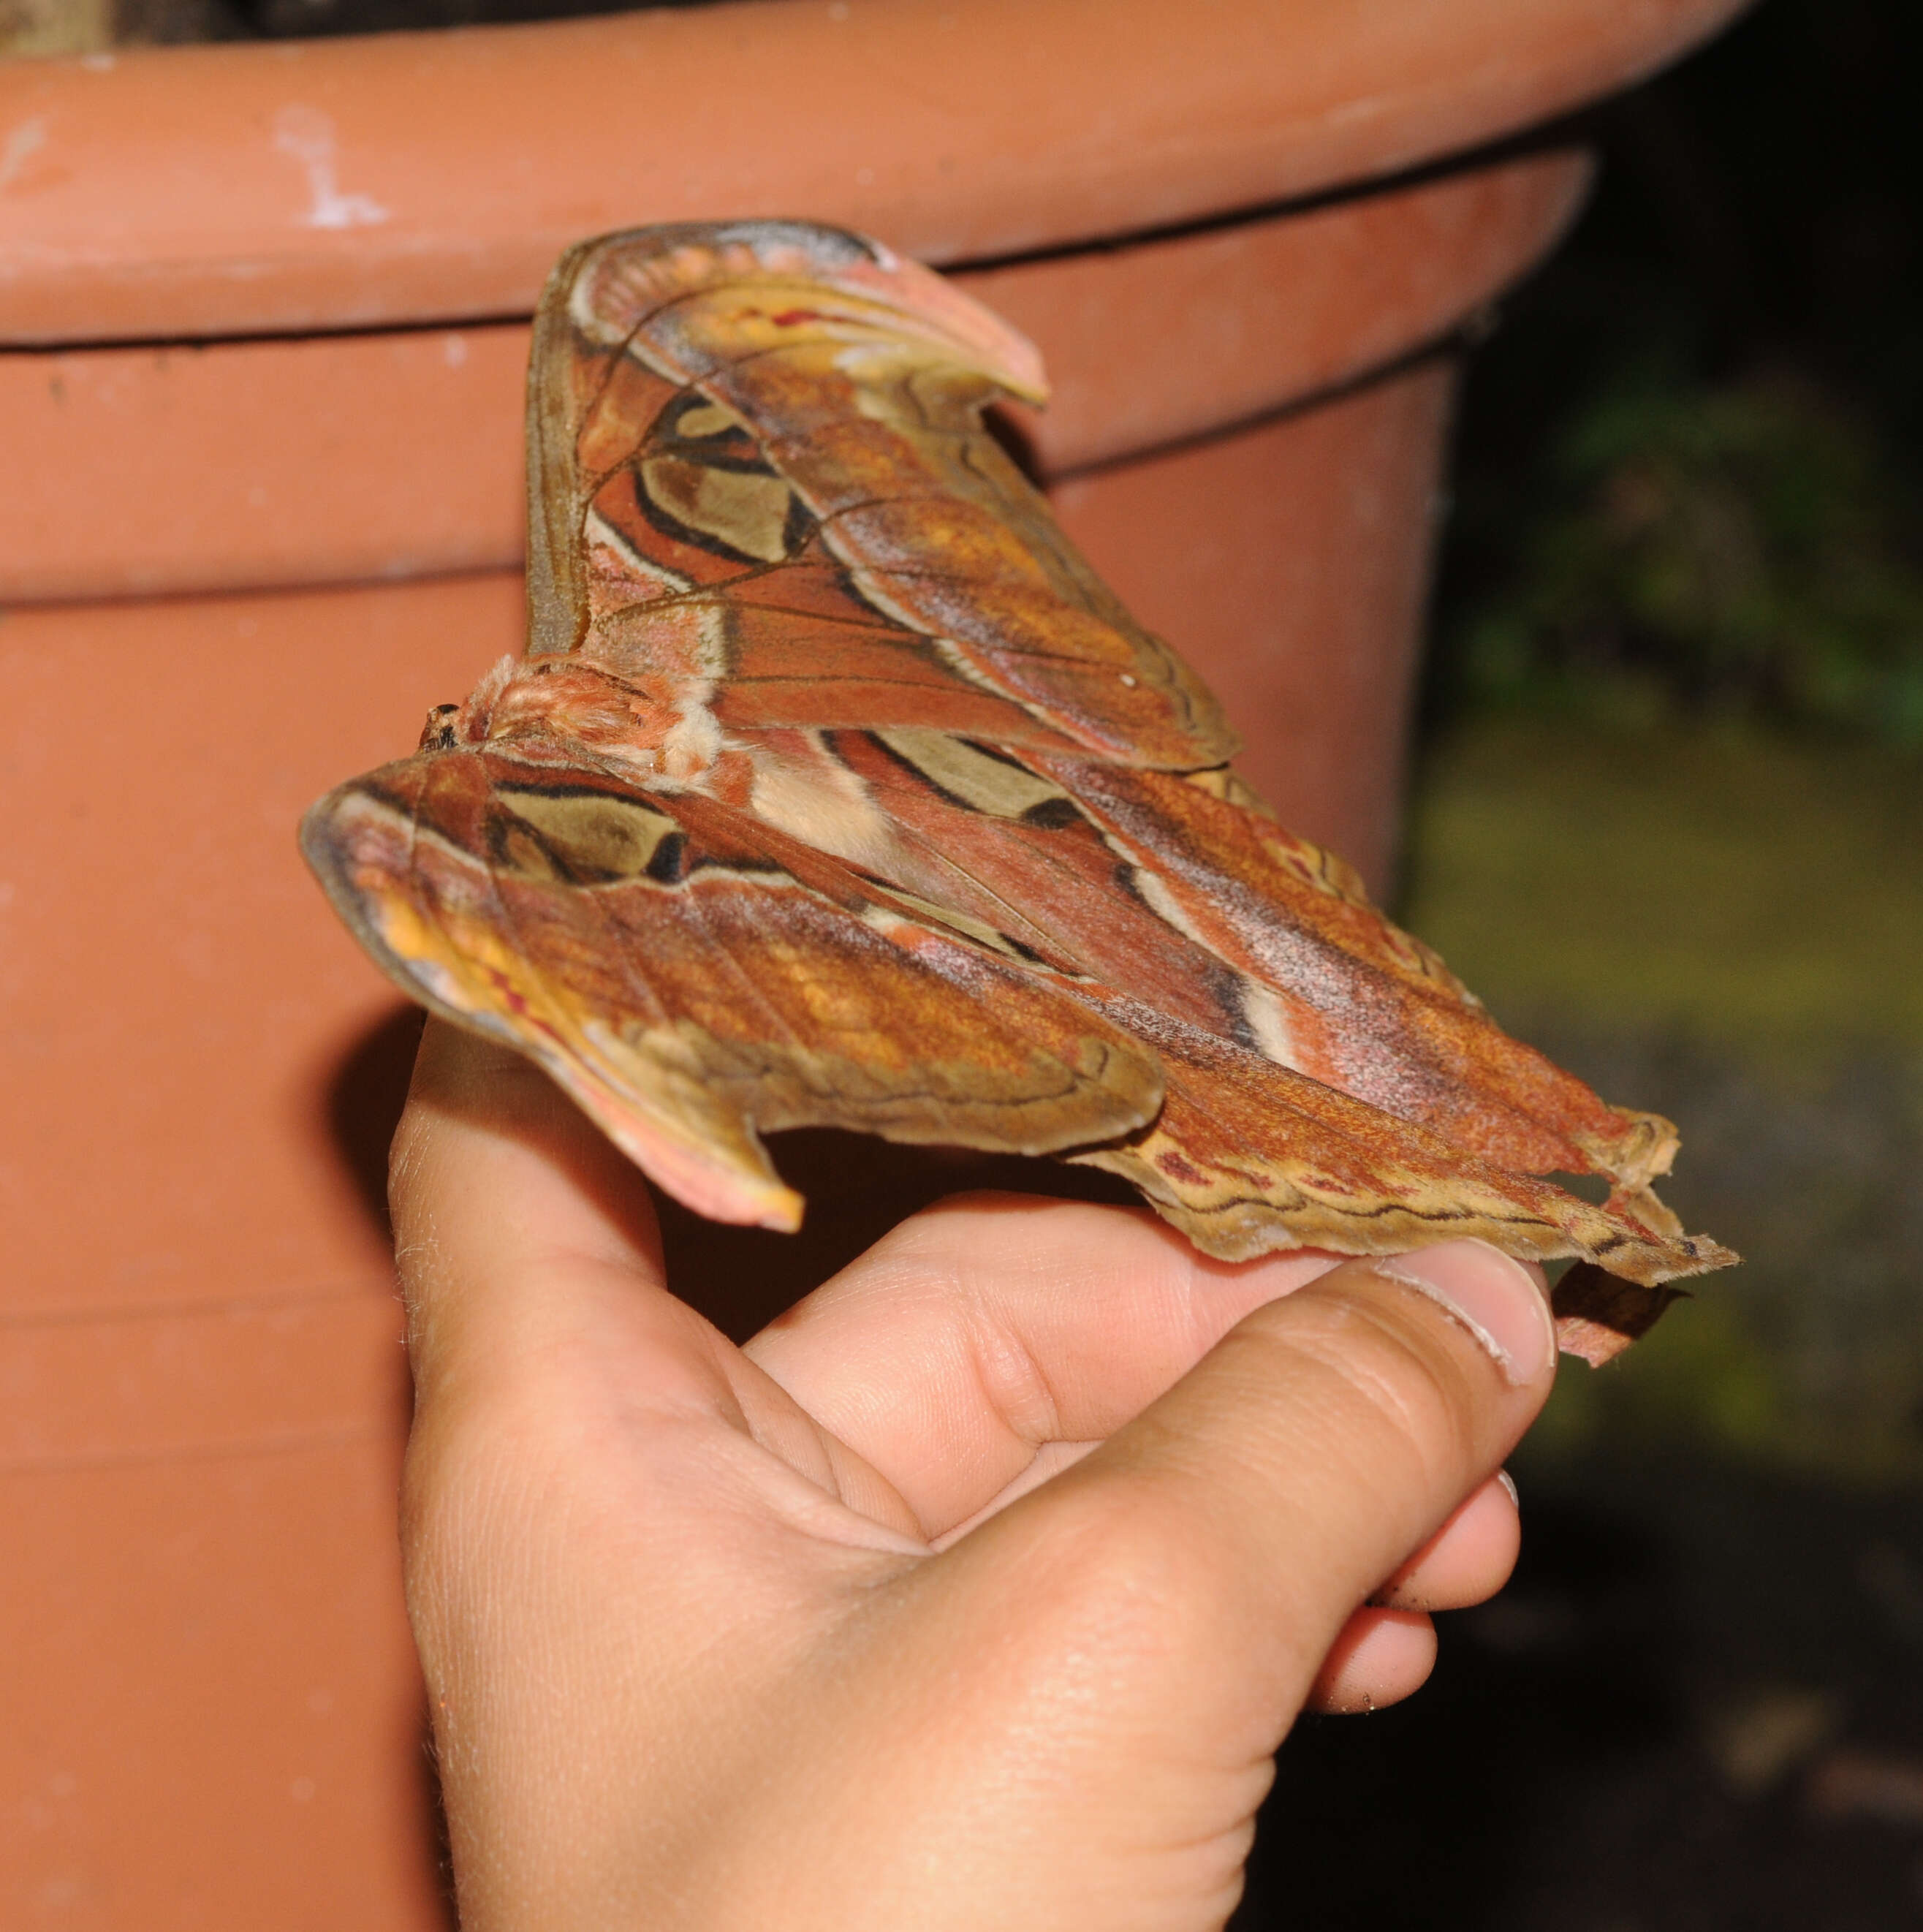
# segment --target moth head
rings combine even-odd
[[[456,704],[446,703],[431,707],[424,724],[416,749],[423,752],[442,752],[454,750],[460,742],[458,730],[458,723],[464,706]]]

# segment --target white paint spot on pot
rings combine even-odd
[[[342,229],[381,224],[389,218],[389,211],[366,196],[341,193],[338,184],[336,133],[332,118],[304,104],[292,104],[280,110],[274,118],[274,146],[300,164],[306,173],[310,197],[310,209],[301,218],[303,225],[317,229]]]
[[[8,132],[0,147],[0,191],[11,185],[31,157],[46,145],[46,127],[44,118],[35,117],[25,121]]]

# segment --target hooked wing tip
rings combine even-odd
[[[616,1146],[659,1186],[692,1210],[714,1221],[791,1234],[800,1231],[806,1211],[806,1198],[779,1180],[771,1168],[759,1173],[680,1140],[649,1131],[635,1114],[597,1082],[579,1077],[573,1067],[544,1060],[550,1072]]]
[[[1594,1367],[1600,1367],[1649,1331],[1675,1300],[1688,1298],[1690,1292],[1668,1282],[1645,1286],[1609,1273],[1593,1262],[1579,1259],[1564,1271],[1552,1290],[1552,1306],[1558,1345],[1562,1352],[1576,1356]]]

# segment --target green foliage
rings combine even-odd
[[[1464,722],[1426,746],[1414,798],[1403,916],[1490,1004],[1496,1017],[1616,1102],[1652,1108],[1678,1121],[1683,1150],[1662,1195],[1684,1220],[1742,1252],[1743,1266],[1705,1278],[1645,1342],[1594,1376],[1570,1364],[1534,1441],[1539,1460],[1574,1464],[1606,1449],[1666,1455],[1700,1452],[1834,1478],[1917,1480],[1923,1466],[1923,788],[1913,754],[1748,726],[1610,728],[1582,715],[1532,711]]]
[[[1648,376],[1617,382],[1576,410],[1550,448],[1539,507],[1510,500],[1481,506],[1484,545],[1505,524],[1507,567],[1445,623],[1444,679],[1457,708],[1571,703],[1619,718],[1705,712],[1814,726],[1910,749],[1923,748],[1923,581],[1917,512],[1868,430],[1810,384],[1780,375],[1710,388]]]

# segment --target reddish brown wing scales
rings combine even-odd
[[[423,754],[344,788],[322,804],[329,836],[316,856],[323,884],[388,971],[440,1011],[530,1050],[640,1163],[690,1204],[720,1218],[792,1226],[800,1208],[768,1166],[758,1132],[820,1124],[859,1127],[897,1139],[1044,1154],[1134,1130],[1154,1117],[1161,1096],[1157,1063],[1124,1031],[978,941],[914,920],[840,862],[699,794],[664,796],[525,755],[475,750]]]
[[[1304,862],[1304,845],[1263,819],[1171,776],[1051,760],[1046,762],[1112,842],[1156,880],[1175,922],[1262,993],[1263,1048],[1270,1057],[1396,1116],[1444,1134],[1469,1153],[1521,1172],[1598,1172],[1640,1186],[1651,1178],[1651,1117],[1612,1108],[1534,1050],[1504,1034],[1433,953],[1382,917],[1350,882],[1339,890],[1318,868]]]
[[[662,1186],[714,1216],[792,1226],[801,1206],[769,1164],[761,1134],[804,1124],[1071,1159],[1119,1172],[1202,1249],[1234,1258],[1298,1244],[1375,1254],[1471,1233],[1526,1258],[1580,1257],[1557,1294],[1564,1342],[1598,1360],[1655,1318],[1672,1280],[1733,1258],[1680,1227],[1648,1190],[1675,1150],[1667,1123],[1616,1108],[1499,1030],[1429,950],[1382,919],[1340,861],[1286,832],[1225,766],[1234,744],[1210,694],[1096,579],[980,421],[995,394],[1042,395],[1029,345],[935,278],[858,238],[794,223],[646,230],[583,245],[557,268],[538,316],[530,392],[530,642],[526,659],[498,666],[416,756],[343,787],[308,814],[305,848],[334,902],[382,968],[421,1000],[531,1053]],[[1562,1171],[1610,1176],[1610,1202],[1594,1207],[1542,1178]]]

